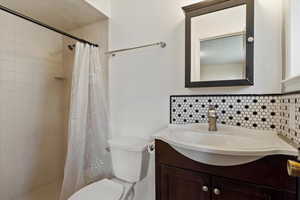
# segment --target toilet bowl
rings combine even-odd
[[[69,200],[122,200],[131,200],[133,197],[133,184],[120,181],[116,179],[106,179],[99,181],[89,185],[83,188],[70,197]]]
[[[83,188],[72,195],[68,200],[103,200],[132,200],[134,196],[134,185],[145,178],[148,170],[149,155],[147,151],[147,145],[149,141],[142,139],[134,137],[120,137],[116,139],[109,140],[109,144],[111,152],[113,169],[116,178],[110,179],[104,179],[89,185]]]

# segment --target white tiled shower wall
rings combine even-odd
[[[64,114],[65,110],[64,91],[64,82],[56,80],[53,77],[61,73],[63,64],[61,51],[63,43],[62,37],[55,33],[9,14],[1,11],[0,18],[0,125],[0,200],[10,200],[38,187],[55,181],[62,176],[64,159],[64,127],[65,121]]]

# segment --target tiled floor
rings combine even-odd
[[[47,185],[43,186],[37,189],[26,195],[15,199],[16,200],[57,200],[59,199],[59,195],[61,186],[61,182],[57,182]]]

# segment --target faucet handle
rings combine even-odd
[[[213,105],[209,105],[209,110],[215,110],[215,106]]]
[[[214,105],[209,105],[207,115],[207,117],[217,117],[217,113],[216,108]]]
[[[217,117],[217,114],[216,109],[214,105],[209,105],[208,113],[208,117]]]

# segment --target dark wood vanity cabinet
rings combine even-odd
[[[211,166],[199,163],[185,157],[177,152],[166,143],[156,140],[156,200],[297,200],[296,195],[296,178],[288,177],[286,170],[286,160],[294,157],[282,156],[270,156],[254,162],[239,166],[225,167],[221,167]]]
[[[164,164],[161,168],[161,186],[160,191],[162,200],[211,200],[209,199],[218,200],[281,200],[285,199],[283,193],[269,189],[261,188],[257,186],[240,182],[233,181],[228,179],[211,176],[204,174],[172,167],[164,166]]]
[[[184,170],[173,167],[161,166],[161,176],[160,180],[161,184],[161,200],[209,200],[210,198],[209,185],[210,187],[210,178],[208,175],[195,172],[191,171]]]
[[[213,195],[212,199],[217,200],[234,200],[232,199],[239,200],[284,200],[284,193],[278,191],[257,186],[256,185],[246,184],[242,182],[237,182],[229,180],[227,180],[223,178],[213,178],[212,183],[212,187],[217,189],[220,193],[221,194],[217,195],[213,193]]]

